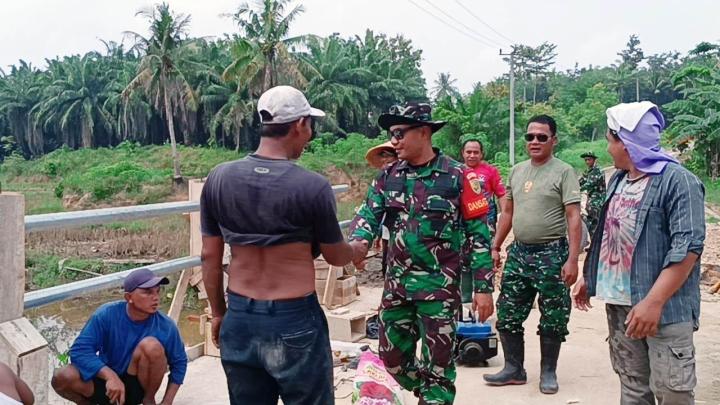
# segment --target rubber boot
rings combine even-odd
[[[562,341],[556,337],[542,336],[540,337],[541,349],[541,373],[539,387],[541,392],[545,394],[553,394],[557,393],[559,388],[557,380],[556,369],[561,345]]]
[[[513,334],[500,332],[500,339],[503,349],[505,362],[504,367],[501,371],[495,374],[487,374],[483,375],[484,380],[490,385],[496,386],[513,385],[519,385],[527,383],[527,377],[525,369],[523,368],[524,360],[524,338],[522,334]]]

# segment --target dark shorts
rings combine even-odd
[[[137,377],[137,376],[124,373],[120,377],[125,386],[125,405],[134,405],[141,404],[144,396],[144,391]],[[116,405],[109,401],[106,391],[106,381],[100,378],[96,377],[93,379],[94,387],[94,392],[90,400],[92,404],[101,405]]]

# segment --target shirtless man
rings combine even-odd
[[[334,404],[332,363],[327,323],[315,293],[313,259],[321,253],[328,264],[341,266],[351,262],[353,251],[349,244],[345,242],[337,221],[334,194],[328,180],[293,163],[299,157],[314,131],[314,120],[325,115],[322,111],[312,108],[299,90],[288,86],[279,86],[266,91],[257,102],[262,124],[260,145],[256,152],[243,159],[219,165],[209,174],[201,197],[202,257],[203,278],[211,306],[213,340],[220,348],[222,362],[227,378],[231,404],[277,404],[280,396],[284,404]],[[224,243],[230,244],[232,257],[228,272],[227,309],[223,289],[222,262]]]
[[[27,384],[23,381],[5,364],[0,362],[0,405],[34,405],[34,396]]]

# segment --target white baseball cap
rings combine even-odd
[[[321,110],[311,107],[304,94],[292,86],[277,86],[268,90],[260,96],[257,106],[257,110],[261,117],[262,124],[280,124],[292,122],[306,116],[319,117],[324,117],[325,113]],[[263,119],[262,115],[262,111],[266,111],[273,119],[267,120]]]

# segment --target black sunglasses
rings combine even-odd
[[[525,137],[526,142],[531,142],[536,139],[537,139],[537,141],[541,143],[545,143],[549,140],[549,136],[545,134],[526,134]]]
[[[416,124],[404,128],[400,128],[392,130],[388,130],[388,134],[390,139],[394,138],[398,140],[399,141],[403,139],[404,138],[406,133],[411,130],[423,126],[423,124]]]

